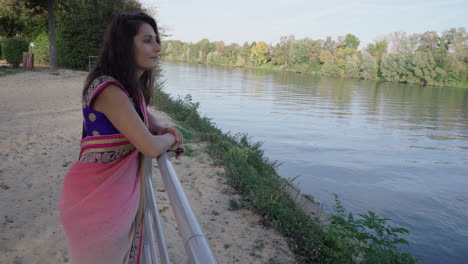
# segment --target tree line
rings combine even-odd
[[[236,43],[227,45],[222,41],[211,42],[207,39],[203,39],[195,43],[188,43],[177,40],[171,40],[163,41],[163,50],[162,57],[169,60],[212,65],[222,65],[236,67],[254,67],[278,69],[304,73],[318,73],[329,76],[350,77],[366,79],[382,79],[387,81],[427,85],[468,87],[468,35],[464,27],[447,29],[440,34],[435,31],[430,31],[420,34],[408,34],[404,32],[394,32],[369,44],[361,50],[358,49],[360,42],[359,38],[351,33],[336,39],[328,36],[325,40],[319,39],[315,40],[310,38],[297,39],[292,35],[281,37],[279,43],[274,46],[263,41],[249,43],[245,42],[242,46]]]
[[[256,67],[278,69],[306,73],[319,73],[324,75],[370,79],[381,79],[389,81],[427,85],[468,87],[468,36],[464,27],[449,29],[441,33],[430,31],[420,34],[409,34],[402,32],[391,33],[359,50],[360,39],[351,33],[334,39],[330,37],[315,40],[310,38],[298,39],[291,35],[281,37],[279,43],[273,46],[261,41],[239,45],[235,43],[227,45],[222,41],[211,42],[205,38],[195,43],[186,43],[176,40],[163,41],[163,58],[184,62],[242,67]],[[138,0],[101,0],[0,0],[0,57],[6,57],[1,51],[5,50],[9,52],[13,49],[19,54],[28,50],[35,53],[36,63],[53,64],[56,59],[60,66],[78,69],[86,69],[88,62],[88,56],[96,55],[104,32],[112,17],[123,11],[146,11]],[[11,49],[5,49],[8,43]]]
[[[36,63],[43,64],[58,64],[62,67],[67,67],[75,69],[86,69],[88,65],[88,57],[97,55],[104,32],[114,16],[123,11],[131,12],[144,11],[150,11],[143,8],[139,0],[102,0],[98,1],[92,0],[0,0],[0,50],[4,50],[21,55],[23,51],[30,51],[34,53]],[[0,58],[9,55],[0,53]]]

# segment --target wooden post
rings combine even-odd
[[[23,69],[32,70],[34,69],[34,54],[30,52],[23,52]]]

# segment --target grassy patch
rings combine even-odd
[[[183,154],[186,156],[191,157],[195,155],[195,153],[193,149],[188,145],[184,145],[185,151],[187,151]]]
[[[239,210],[241,208],[240,204],[235,200],[231,199],[229,201],[229,206],[228,210],[233,211]]]
[[[190,141],[193,139],[193,134],[188,131],[187,128],[186,128],[182,125],[181,124],[177,124],[176,127],[181,133],[183,136],[185,141],[189,142]]]
[[[194,103],[190,95],[183,98],[173,99],[156,88],[154,105],[171,116],[185,131],[189,136],[208,142],[208,152],[217,165],[223,165],[229,183],[242,197],[240,204],[263,217],[263,223],[274,228],[286,238],[299,263],[324,263],[341,264],[364,263],[386,263],[390,264],[413,263],[417,261],[409,253],[401,253],[395,245],[400,244],[406,244],[405,240],[399,238],[399,234],[407,234],[407,229],[388,227],[387,220],[380,218],[371,212],[366,215],[358,215],[361,218],[345,217],[343,209],[337,198],[337,211],[334,216],[332,224],[325,225],[307,216],[287,193],[288,189],[293,183],[279,176],[276,171],[277,163],[269,160],[264,156],[260,143],[251,142],[247,135],[239,134],[234,135],[222,133],[208,118],[200,116],[197,111],[199,103]],[[240,207],[237,201],[231,200],[229,205],[231,210],[235,210]]]
[[[9,66],[2,65],[1,67],[0,65],[0,77],[4,76],[19,73],[27,71],[21,68],[16,68]]]

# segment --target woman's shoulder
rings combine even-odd
[[[115,78],[111,76],[107,75],[103,75],[96,78],[92,81],[91,82],[89,86],[89,90],[95,89],[100,87],[105,84],[109,82],[113,83],[123,88],[123,85]]]
[[[119,87],[129,96],[128,92],[126,90],[122,84],[115,78],[111,76],[105,75],[103,75],[96,78],[92,81],[91,82],[83,98],[83,102],[84,106],[87,105],[89,106],[95,97],[105,88],[112,84],[117,86]]]

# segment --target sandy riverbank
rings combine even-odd
[[[39,70],[0,77],[0,146],[2,150],[0,154],[0,264],[21,263],[69,263],[66,239],[60,224],[57,206],[65,173],[77,157],[79,142],[81,135],[81,114],[80,95],[86,72],[66,70],[60,70],[60,75],[51,75],[46,71]],[[204,150],[203,143],[190,145],[198,154],[191,157],[185,157],[173,163],[201,225],[220,263],[267,263],[271,258],[276,263],[293,263],[293,255],[288,248],[286,242],[276,231],[266,228],[260,224],[260,217],[247,210],[229,211],[229,199],[240,199],[227,184],[223,168],[215,166]],[[157,169],[154,164],[154,182],[172,263],[186,263],[182,243],[177,234],[174,219]],[[154,110],[157,116],[169,125],[173,123],[166,114]]]

